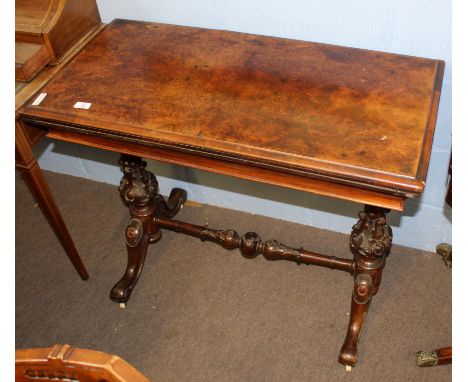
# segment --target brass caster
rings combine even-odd
[[[345,365],[345,371],[347,372],[351,372],[353,368],[353,367],[349,365]]]
[[[119,303],[119,307],[122,309],[125,309],[127,305],[127,303],[123,302],[121,303]]]
[[[452,267],[452,246],[446,243],[442,243],[436,246],[436,253],[442,256],[444,262],[448,269]]]
[[[416,354],[416,364],[420,367],[428,367],[435,366],[437,365],[438,357],[436,352],[434,351],[418,351]]]

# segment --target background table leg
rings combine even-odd
[[[25,133],[22,125],[18,122],[16,124],[15,144],[16,152],[16,161],[18,169],[22,172],[23,177],[31,192],[37,201],[39,206],[44,214],[73,265],[80,276],[84,281],[90,277],[80,257],[55,201],[40,168],[35,158],[30,144]]]

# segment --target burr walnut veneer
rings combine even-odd
[[[29,134],[38,129],[50,137],[123,153],[119,164],[124,174],[118,190],[132,217],[125,232],[128,254],[128,264],[124,274],[111,291],[111,299],[122,304],[126,303],[141,273],[148,246],[160,239],[163,230],[171,230],[216,243],[230,250],[238,248],[245,257],[251,258],[261,254],[269,260],[287,260],[330,267],[350,273],[354,277],[349,328],[338,360],[348,367],[355,365],[360,331],[372,299],[379,289],[382,273],[391,246],[392,232],[384,217],[391,210],[403,211],[405,200],[421,193],[424,188],[433,137],[444,66],[442,61],[263,36],[144,22],[115,20],[97,36],[62,70],[38,92],[47,94],[38,105],[34,96],[21,110],[20,127]],[[350,242],[353,259],[343,259],[288,247],[274,240],[263,240],[253,231],[242,235],[233,230],[216,230],[172,219],[186,200],[185,190],[174,189],[167,200],[159,194],[157,180],[139,157],[148,158],[362,203],[365,207],[352,231]],[[90,103],[89,109],[74,108],[77,102]]]

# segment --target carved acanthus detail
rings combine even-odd
[[[110,296],[112,300],[122,304],[126,303],[130,297],[132,291],[135,286],[143,268],[147,250],[149,244],[156,243],[162,236],[161,231],[155,224],[154,219],[158,216],[174,216],[182,207],[186,199],[186,191],[179,189],[173,189],[167,201],[158,192],[158,183],[155,176],[145,169],[146,163],[136,156],[122,155],[119,162],[123,175],[119,188],[119,192],[124,204],[129,207],[131,218],[125,232],[128,257],[127,266],[124,274],[111,290]]]
[[[353,227],[350,239],[350,249],[355,256],[356,260],[363,268],[371,269],[380,268],[390,250],[392,242],[392,231],[390,226],[386,222],[384,214],[378,214],[367,210],[359,213],[359,221]],[[382,261],[375,261],[380,258]]]
[[[154,175],[150,172],[145,170],[147,163],[138,158],[130,156],[122,155],[119,164],[123,173],[123,177],[120,183],[119,190],[122,199],[127,206],[133,203],[140,204],[148,203],[154,198],[158,191],[158,183]]]

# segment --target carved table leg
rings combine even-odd
[[[130,210],[131,218],[125,233],[128,256],[126,271],[122,277],[111,290],[110,298],[124,306],[128,301],[141,273],[149,244],[158,242],[161,237],[161,231],[155,223],[155,218],[159,216],[174,216],[182,206],[186,199],[186,191],[179,189],[173,189],[167,203],[158,192],[158,183],[155,176],[145,169],[146,163],[139,158],[128,155],[122,155],[119,163],[124,174],[119,187],[120,195],[124,203]]]
[[[360,333],[373,296],[377,293],[380,285],[382,272],[385,265],[386,257],[390,251],[392,238],[392,232],[391,227],[386,224],[385,213],[386,209],[366,205],[364,212],[360,212],[358,223],[353,228],[350,239],[350,248],[354,256],[355,264],[354,285],[351,303],[350,319],[346,337],[339,356],[339,362],[347,367],[348,370],[357,363],[357,349]]]
[[[17,120],[15,135],[16,163],[17,168],[20,170],[27,185],[56,235],[67,255],[80,277],[84,280],[88,279],[89,275],[79,255],[72,238],[67,228],[37,161],[35,158],[23,127],[21,123]]]

